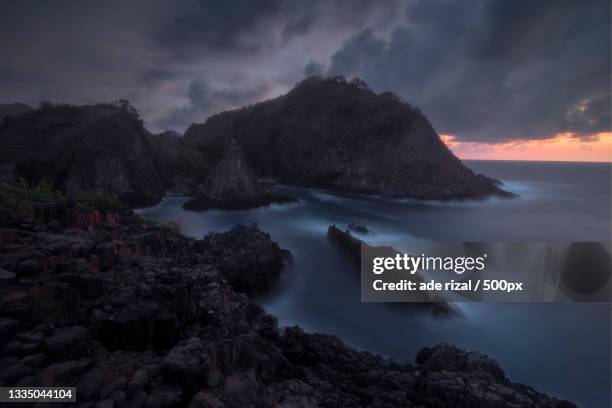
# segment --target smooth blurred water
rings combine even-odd
[[[522,195],[515,199],[491,199],[486,201],[445,203],[392,200],[360,195],[337,195],[325,191],[278,186],[277,190],[299,197],[301,203],[242,211],[212,211],[201,213],[185,211],[181,207],[186,199],[178,197],[168,198],[156,206],[138,211],[144,217],[161,222],[171,220],[180,222],[184,234],[200,237],[209,232],[226,230],[239,223],[256,223],[283,247],[292,250],[295,264],[282,276],[277,292],[258,301],[284,325],[298,324],[307,330],[335,334],[352,346],[398,359],[412,359],[420,347],[446,342],[487,353],[500,362],[513,382],[522,382],[558,397],[569,399],[584,407],[610,407],[611,318],[609,304],[568,304],[466,303],[460,305],[465,317],[439,320],[400,304],[360,303],[359,275],[325,238],[329,224],[345,225],[353,221],[368,226],[374,233],[359,237],[371,243],[404,243],[414,239],[457,241],[549,241],[610,240],[611,177],[609,164],[513,162],[473,162],[466,163],[476,171],[504,181],[506,189]]]

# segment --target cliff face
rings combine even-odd
[[[277,201],[287,201],[285,197],[273,197],[260,185],[241,148],[232,139],[217,135],[207,138],[205,143],[192,145],[171,131],[152,136],[142,125],[135,110],[126,101],[122,104],[106,104],[82,106],[48,106],[4,119],[0,124],[0,138],[3,148],[0,154],[0,180],[9,182],[17,178],[23,178],[32,183],[38,183],[44,180],[50,181],[70,198],[82,191],[99,190],[116,194],[127,204],[136,206],[155,203],[168,191],[197,197],[197,202],[189,203],[192,209],[230,206],[253,207]]]
[[[117,194],[128,203],[137,205],[157,201],[164,193],[165,189],[147,132],[134,112],[128,109],[106,104],[82,106],[50,106],[30,111],[21,115],[7,118],[0,123],[0,139],[2,146],[0,153],[0,173],[5,181],[20,176],[33,183],[46,179],[53,182],[70,197],[83,190],[101,190]]]
[[[213,160],[207,160],[202,152],[185,143],[178,133],[170,131],[149,136],[153,149],[155,162],[159,164],[160,172],[163,178],[166,189],[171,192],[188,195],[195,195],[201,181],[205,179],[213,164]]]
[[[185,140],[192,144],[205,146],[205,142],[213,136],[234,139],[246,154],[249,163],[259,176],[279,178],[288,183],[332,188],[338,190],[373,193],[394,197],[411,197],[423,199],[446,199],[477,198],[492,194],[507,195],[493,180],[473,173],[446,147],[424,115],[391,93],[375,94],[363,82],[356,80],[348,82],[341,77],[333,78],[309,78],[300,83],[286,95],[234,111],[223,112],[210,118],[203,124],[194,124],[186,131]]]
[[[255,175],[247,163],[241,149],[232,141],[223,154],[220,160],[210,171],[204,181],[199,187],[198,191],[198,195],[217,200],[222,200],[227,197],[231,197],[237,200],[243,200],[247,201],[255,199],[263,194],[263,189],[257,182]]]
[[[284,201],[282,199],[273,197],[258,181],[254,173],[248,164],[240,147],[230,140],[229,144],[219,151],[217,161],[207,172],[202,182],[198,183],[195,193],[195,198],[185,203],[184,208],[192,210],[205,210],[213,208],[236,209],[243,209],[264,206],[274,202]]]

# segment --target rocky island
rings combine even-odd
[[[333,77],[310,77],[297,84],[289,93],[271,100],[212,116],[203,123],[190,126],[183,137],[187,143],[204,148],[217,137],[230,138],[242,148],[251,167],[258,176],[276,178],[286,183],[327,188],[337,191],[371,193],[389,197],[406,197],[441,200],[480,198],[491,195],[512,196],[499,188],[496,181],[473,173],[447,148],[425,116],[420,111],[389,91],[378,95],[359,79],[348,81],[343,76]]]

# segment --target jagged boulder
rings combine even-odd
[[[165,358],[163,364],[163,370],[168,379],[171,384],[177,385],[188,391],[192,392],[201,388],[206,384],[209,366],[208,357],[200,339],[196,337],[190,339],[175,346]]]
[[[506,374],[496,361],[485,355],[477,352],[468,352],[452,345],[444,344],[440,344],[431,348],[425,347],[418,352],[415,358],[416,363],[420,364],[422,370],[427,372],[436,371],[471,372],[480,375],[489,376],[496,381],[501,382],[507,381]]]
[[[241,148],[232,141],[230,141],[228,146],[224,150],[220,159],[212,168],[197,189],[198,202],[203,205],[208,202],[210,206],[216,206],[214,204],[238,207],[243,206],[247,207],[254,203],[261,201],[265,193],[263,187],[258,183],[255,175],[247,163],[242,152]]]
[[[51,354],[69,357],[82,356],[87,354],[87,341],[89,337],[89,331],[86,327],[80,326],[73,326],[59,329],[44,341],[44,348]]]
[[[209,255],[211,260],[236,291],[244,292],[251,296],[270,292],[277,282],[283,269],[291,259],[291,255],[289,251],[281,249],[277,243],[272,240],[269,234],[263,232],[255,225],[238,225],[229,231],[221,233],[213,233],[206,236],[201,243],[201,250]]]
[[[196,198],[186,203],[184,208],[195,210],[205,210],[210,208],[243,209],[263,206],[273,203],[285,203],[295,201],[293,197],[270,193],[265,186],[258,182],[257,178],[247,161],[241,148],[232,140],[228,140],[227,145],[220,147],[219,158],[206,174],[204,180],[197,186],[195,194]]]

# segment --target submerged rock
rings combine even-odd
[[[399,252],[395,249],[387,246],[373,247],[361,240],[353,236],[348,229],[344,231],[332,224],[328,229],[327,236],[330,241],[336,245],[347,256],[348,260],[357,271],[361,272],[361,259],[362,247],[367,247],[371,251],[375,250],[386,256],[394,257]],[[419,294],[423,297],[422,302],[417,303],[413,302],[400,304],[406,307],[420,307],[424,306],[428,307],[435,316],[451,316],[460,314],[459,309],[447,302],[438,295],[432,293],[420,291]],[[412,274],[412,279],[418,282],[424,281],[423,277],[418,273]],[[388,275],[394,273],[391,270]]]

